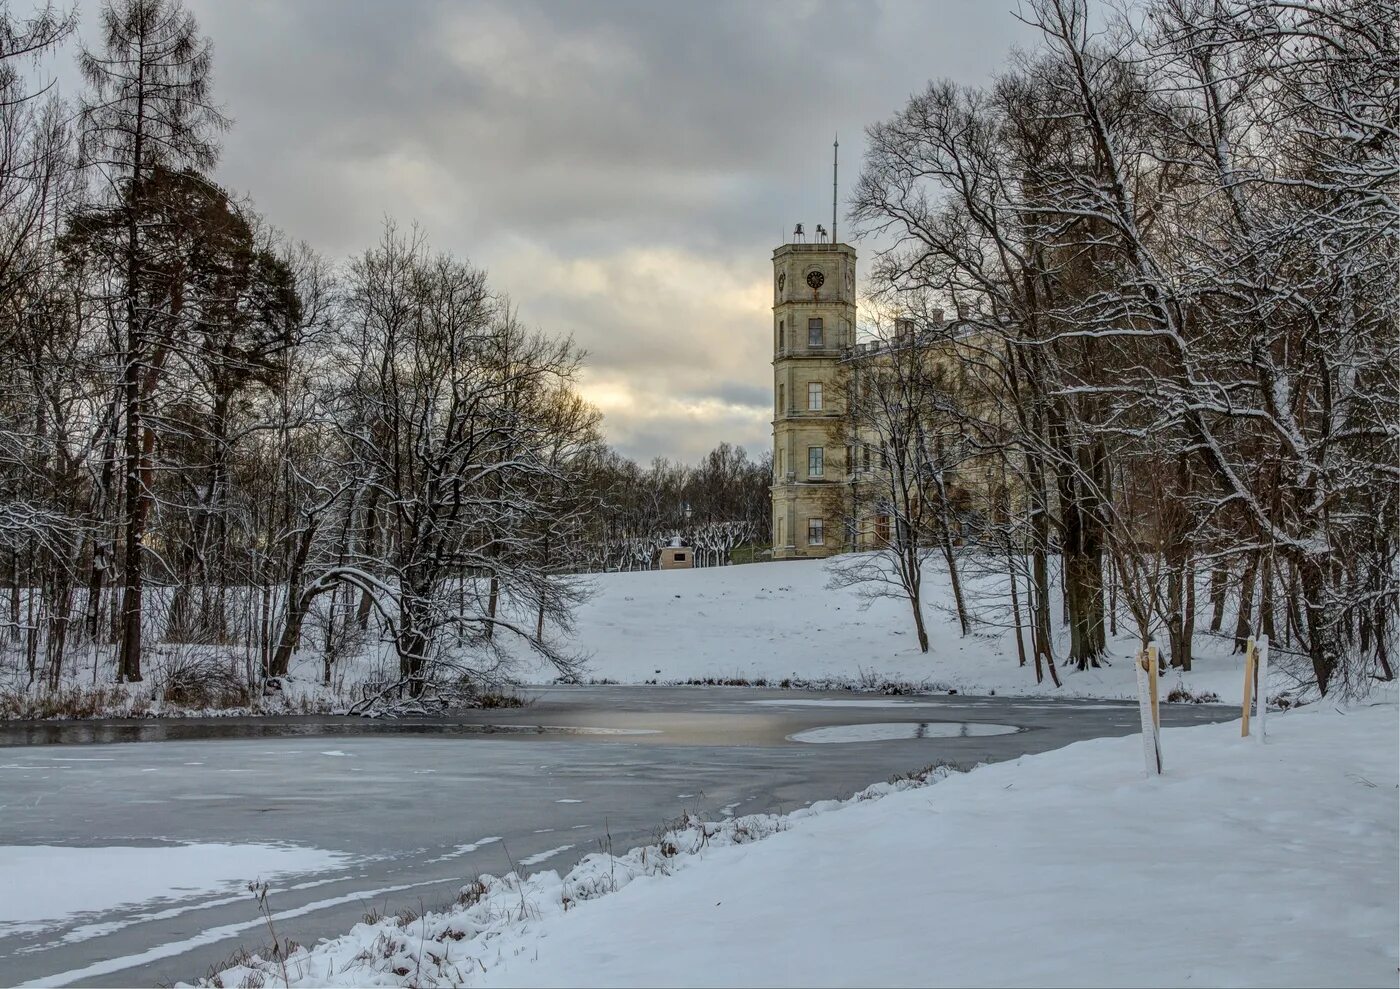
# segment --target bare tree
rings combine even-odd
[[[1164,0],[1124,9],[1103,20],[1080,0],[1036,0],[1022,15],[1042,38],[986,90],[934,83],[893,119],[876,126],[853,212],[867,227],[894,232],[900,243],[876,261],[876,288],[896,299],[919,293],[942,298],[979,346],[965,360],[993,371],[996,418],[1016,426],[1004,439],[1007,472],[1021,477],[1027,496],[1032,641],[1038,658],[1050,637],[1047,554],[1062,560],[1072,661],[1092,666],[1104,649],[1104,554],[1113,564],[1117,600],[1128,605],[1142,636],[1165,627],[1177,662],[1189,663],[1199,565],[1247,567],[1239,583],[1239,635],[1265,627],[1273,627],[1278,596],[1288,594],[1286,632],[1303,638],[1315,684],[1326,693],[1340,669],[1350,690],[1379,668],[1393,631],[1396,589],[1369,561],[1393,557],[1392,539],[1374,521],[1394,514],[1397,484],[1395,436],[1384,426],[1397,401],[1394,348],[1385,342],[1399,310],[1393,266],[1396,227],[1395,26],[1380,4]],[[1213,579],[1213,624],[1220,626],[1227,581]],[[1372,658],[1355,656],[1364,625]]]

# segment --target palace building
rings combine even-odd
[[[914,350],[939,366],[950,392],[965,409],[991,415],[966,384],[968,369],[979,365],[959,349],[977,347],[977,338],[935,316],[921,333],[909,320],[896,320],[893,334],[886,340],[857,341],[856,252],[852,245],[822,239],[805,243],[799,225],[792,241],[773,251],[773,482],[771,487],[773,560],[819,558],[846,551],[874,548],[888,543],[891,519],[881,505],[879,477],[885,472],[883,444],[849,419],[844,403],[848,388],[861,389],[874,364]],[[996,455],[972,451],[945,458],[956,463],[942,470],[941,496],[930,487],[919,492],[918,499],[948,498],[949,538],[957,542],[974,537],[987,522],[1000,520],[1022,494]],[[945,441],[956,447],[962,440],[944,425]]]

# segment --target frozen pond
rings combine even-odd
[[[325,716],[44,722],[0,725],[0,777],[0,985],[119,986],[169,984],[198,977],[242,946],[255,950],[267,941],[266,922],[245,883],[265,879],[277,934],[304,943],[342,934],[371,910],[384,913],[439,907],[456,899],[463,883],[482,873],[567,867],[599,848],[627,849],[654,841],[657,825],[685,811],[710,821],[757,812],[778,813],[852,793],[875,781],[938,761],[962,768],[1056,748],[1086,738],[1136,732],[1136,707],[937,695],[897,698],[751,688],[572,686],[531,689],[522,708],[467,711],[432,718],[368,719]],[[1163,724],[1193,724],[1239,716],[1228,706],[1164,705]],[[805,744],[815,740],[873,744]]]

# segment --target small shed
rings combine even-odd
[[[694,567],[694,553],[693,548],[682,544],[679,538],[673,538],[669,544],[658,551],[659,557],[659,568],[663,570],[684,569]]]

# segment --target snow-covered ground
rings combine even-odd
[[[591,854],[563,878],[551,871],[467,887],[460,907],[409,921],[358,925],[347,935],[276,962],[257,961],[222,973],[222,985],[307,985],[1355,985],[1395,985],[1400,917],[1397,850],[1397,708],[1393,691],[1350,709],[1323,703],[1270,718],[1268,742],[1240,738],[1238,722],[1164,731],[1165,777],[1145,779],[1138,737],[1094,740],[961,774],[936,773],[928,786],[881,785],[842,805],[817,806],[786,817],[758,816],[676,828],[652,846],[619,856]]]
[[[785,679],[850,684],[902,681],[968,693],[1027,694],[1075,697],[1136,698],[1132,659],[1138,644],[1131,628],[1120,622],[1109,649],[1108,666],[1081,671],[1061,667],[1062,688],[1035,680],[1033,666],[1020,667],[1013,630],[1005,628],[1006,580],[1002,575],[968,579],[968,607],[984,620],[961,637],[945,568],[931,563],[926,572],[925,607],[932,647],[927,655],[919,653],[908,602],[886,598],[867,603],[854,589],[830,589],[827,561],[793,561],[719,568],[602,574],[591,577],[593,596],[581,607],[569,646],[588,656],[589,676],[625,683],[763,679],[776,686]],[[1188,674],[1169,673],[1162,683],[1164,695],[1179,683],[1193,693],[1213,692],[1224,702],[1237,702],[1243,685],[1243,657],[1231,655],[1232,640],[1198,633],[1195,668]],[[1271,694],[1297,686],[1276,654]],[[547,679],[550,671],[536,665],[528,678]]]

